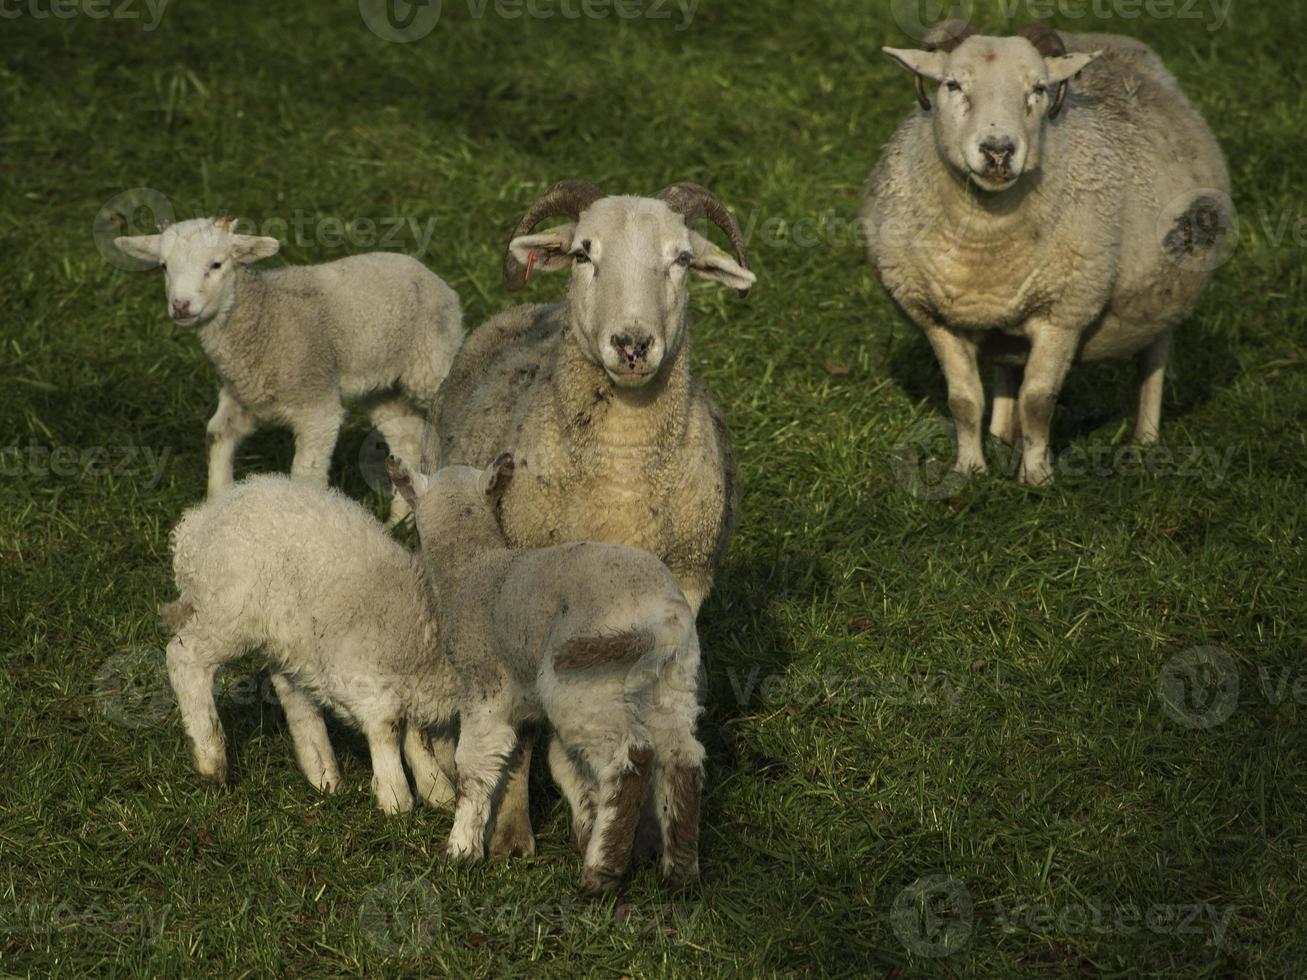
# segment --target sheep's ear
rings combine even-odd
[[[882,51],[909,71],[917,75],[938,82],[943,82],[948,55],[942,51],[931,52],[914,49],[900,49],[884,47]]]
[[[1102,54],[1101,50],[1093,53],[1075,53],[1062,56],[1045,58],[1050,83],[1057,84],[1070,80]]]
[[[417,499],[425,494],[429,487],[429,477],[411,468],[408,463],[398,456],[391,454],[386,461],[386,471],[393,485],[410,507],[415,509]]]
[[[502,495],[506,490],[514,475],[516,466],[513,456],[508,451],[499,455],[483,474],[481,480],[481,489],[486,496],[493,498]]]
[[[756,275],[739,263],[731,254],[696,232],[690,232],[694,255],[691,268],[698,275],[745,293],[757,282]]]
[[[115,247],[123,253],[133,258],[157,264],[160,260],[160,251],[161,235],[148,235],[144,236],[118,237],[114,239]]]
[[[229,253],[233,259],[244,264],[249,264],[273,256],[279,251],[280,243],[277,239],[268,237],[239,235],[233,235]]]
[[[566,224],[535,234],[520,236],[511,241],[509,248],[515,260],[523,267],[533,271],[552,272],[564,270],[571,265],[570,255],[576,224]]]

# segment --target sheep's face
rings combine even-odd
[[[274,255],[280,249],[277,239],[236,234],[226,220],[195,219],[167,227],[158,235],[117,238],[115,243],[123,252],[134,257],[159,263],[165,272],[168,309],[173,320],[181,326],[202,326],[220,312],[230,309],[234,296],[235,267]]]
[[[965,178],[987,192],[1001,192],[1014,186],[1024,174],[1040,169],[1045,129],[1060,85],[1073,77],[1098,55],[1081,53],[1044,58],[1030,41],[1022,37],[1000,38],[973,36],[964,41],[953,52],[885,49],[887,54],[918,75],[941,84],[933,100],[934,131],[939,154]]]
[[[619,388],[638,388],[649,384],[684,345],[687,320],[688,278],[691,272],[738,289],[749,289],[756,278],[729,254],[689,228],[683,218],[660,200],[634,197],[605,197],[587,208],[577,222],[514,239],[510,246],[518,261],[538,271],[572,270],[568,296],[569,320],[582,348]]]
[[[386,463],[388,474],[397,492],[403,496],[413,511],[418,532],[426,552],[437,546],[455,549],[463,558],[468,541],[483,546],[505,546],[495,506],[513,478],[515,463],[511,454],[503,453],[485,471],[463,465],[443,467],[432,474],[424,474],[398,456],[389,456]]]

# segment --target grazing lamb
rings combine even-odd
[[[736,469],[727,428],[708,393],[690,373],[688,361],[688,279],[691,272],[744,292],[755,283],[738,222],[718,199],[697,184],[675,184],[654,198],[612,197],[585,181],[565,181],[551,187],[531,205],[513,233],[503,265],[507,288],[521,289],[532,271],[573,270],[564,306],[521,306],[501,313],[476,330],[456,358],[428,433],[424,468],[461,464],[484,468],[503,448],[514,452],[519,470],[500,503],[503,528],[512,547],[536,547],[590,540],[643,548],[670,567],[695,614],[707,595],[729,537],[737,507]],[[493,853],[532,853],[534,845],[528,818],[525,776],[531,746],[524,742],[496,827]],[[698,218],[708,218],[729,236],[736,259],[688,227]],[[539,222],[562,215],[572,222],[532,234]]]
[[[460,730],[457,750],[458,800],[447,852],[452,859],[484,859],[494,794],[507,778],[522,724],[547,719],[555,733],[550,762],[571,806],[577,843],[584,855],[582,891],[592,897],[609,891],[625,873],[645,808],[659,828],[663,874],[681,880],[696,877],[698,822],[704,750],[693,734],[697,717],[699,652],[693,612],[672,574],[656,557],[635,548],[590,542],[523,551],[508,548],[496,512],[514,478],[514,457],[502,453],[486,471],[456,465],[426,476],[393,456],[387,461],[391,480],[413,509],[445,636],[444,649],[460,680]]]
[[[195,219],[164,228],[159,235],[116,238],[117,248],[136,258],[163,265],[170,315],[178,325],[198,327],[201,344],[223,380],[217,410],[208,424],[208,494],[213,498],[232,485],[234,457],[242,440],[263,425],[285,424],[294,431],[296,447],[292,475],[324,486],[343,416],[342,399],[359,399],[393,450],[418,452],[426,414],[463,339],[461,310],[456,294],[418,260],[389,252],[359,255],[316,266],[257,271],[250,265],[278,252],[277,239],[237,234],[230,219]],[[406,505],[396,499],[391,514],[392,523],[404,518]]]
[[[1020,480],[1035,486],[1051,478],[1048,439],[1053,408],[1072,362],[1135,357],[1141,379],[1135,440],[1149,445],[1158,439],[1164,376],[1174,327],[1190,315],[1219,260],[1233,214],[1226,163],[1214,136],[1157,56],[1138,41],[1116,36],[1063,34],[1038,26],[1010,38],[978,36],[971,25],[950,20],[926,35],[926,50],[884,50],[915,75],[921,110],[908,117],[893,137],[868,184],[862,219],[871,264],[894,302],[925,333],[945,374],[958,443],[957,469],[965,473],[985,470],[981,427],[985,400],[977,357],[994,358],[997,381],[991,433],[1013,444],[1023,439]],[[939,83],[938,93],[928,96],[922,78]]]
[[[213,695],[215,673],[223,665],[261,647],[275,666],[272,680],[286,714],[299,765],[312,785],[329,794],[340,785],[340,775],[320,709],[327,706],[366,735],[372,757],[374,791],[379,808],[388,813],[410,810],[413,802],[401,759],[401,741],[421,799],[434,807],[452,803],[453,746],[448,734],[457,712],[457,680],[439,648],[439,635],[421,560],[391,538],[370,513],[338,492],[269,474],[245,479],[226,494],[188,511],[173,533],[174,569],[180,599],[162,608],[164,619],[176,632],[167,649],[167,668],[200,776],[224,783],[227,769],[225,739]]]

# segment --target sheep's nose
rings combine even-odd
[[[182,319],[187,318],[190,314],[191,305],[189,300],[174,300],[171,305],[172,317],[175,319]]]
[[[980,149],[990,166],[999,170],[1009,170],[1016,149],[1015,142],[1009,139],[991,139],[982,143]]]
[[[610,342],[622,360],[625,367],[632,370],[640,368],[647,362],[650,351],[654,343],[653,335],[635,335],[628,333],[611,335]]]

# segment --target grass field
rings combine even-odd
[[[853,227],[862,183],[898,120],[914,105],[910,82],[877,48],[911,43],[888,4],[830,0],[646,5],[644,16],[566,17],[560,4],[446,1],[433,31],[413,43],[390,43],[368,28],[353,0],[306,4],[173,0],[154,21],[146,2],[76,3],[54,17],[49,0],[0,3],[0,719],[0,972],[31,976],[87,973],[613,975],[778,974],[1287,976],[1307,968],[1307,609],[1307,479],[1305,82],[1296,52],[1307,18],[1299,0],[1148,4],[1062,0],[1055,25],[1130,33],[1155,45],[1211,121],[1229,156],[1241,220],[1234,252],[1177,342],[1160,451],[1129,451],[1133,368],[1108,365],[1074,370],[1056,421],[1057,485],[1032,493],[1001,472],[953,486],[920,451],[948,457],[943,381],[926,344],[897,319],[866,267]],[[372,809],[363,743],[338,731],[349,792],[321,800],[296,771],[283,719],[254,660],[227,676],[220,705],[233,750],[233,786],[219,792],[200,786],[160,679],[170,526],[204,494],[203,426],[215,402],[216,378],[193,337],[166,320],[160,279],[106,262],[92,233],[97,212],[133,187],[157,190],[181,218],[227,210],[286,242],[279,262],[319,262],[379,245],[418,254],[461,293],[470,326],[513,302],[498,283],[501,252],[516,216],[547,183],[585,176],[616,192],[648,194],[677,179],[707,183],[742,216],[761,282],[747,301],[705,283],[693,287],[693,363],[728,417],[740,458],[744,510],[716,589],[699,618],[710,679],[703,736],[710,752],[700,886],[670,894],[643,868],[617,903],[580,903],[565,806],[540,770],[533,783],[538,856],[469,870],[442,865],[446,813],[384,819]],[[355,417],[337,449],[332,480],[384,512],[360,462],[368,426]],[[274,431],[247,443],[237,472],[288,469],[291,439]],[[1027,22],[1020,3],[977,0],[975,18],[993,32]],[[528,300],[560,298],[561,277],[533,281]]]

